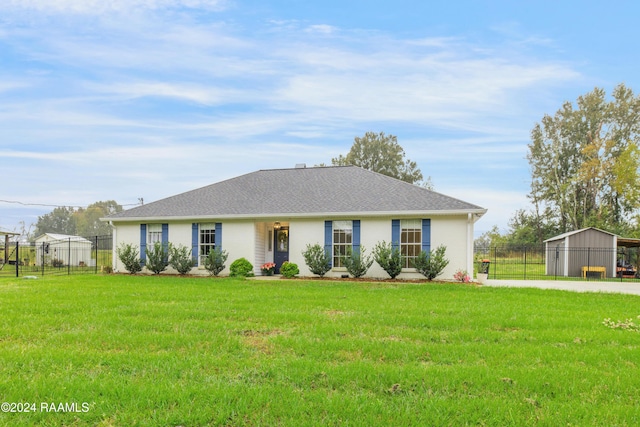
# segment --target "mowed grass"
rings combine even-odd
[[[0,425],[95,426],[320,426],[526,425],[631,426],[640,424],[640,332],[608,328],[601,323],[606,318],[623,320],[640,314],[640,300],[638,296],[481,287],[459,284],[382,284],[303,280],[275,281],[113,275],[49,277],[33,280],[0,278],[0,402],[36,403],[35,413],[0,413]],[[43,404],[77,404],[78,411],[67,413],[40,410]]]

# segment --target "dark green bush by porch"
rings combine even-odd
[[[254,275],[253,270],[253,265],[245,258],[241,258],[236,260],[231,264],[230,269],[230,277],[250,277]]]
[[[283,263],[282,267],[280,269],[280,273],[283,277],[288,278],[292,278],[299,274],[299,269],[297,265],[298,264],[293,263],[286,261],[288,262]]]

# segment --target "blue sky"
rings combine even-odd
[[[15,230],[23,220],[27,226],[57,206],[84,206],[103,199],[131,206],[141,198],[149,202],[255,170],[325,163],[349,150],[355,137],[369,131],[393,134],[438,191],[482,206],[490,210],[476,225],[476,235],[496,225],[506,232],[509,219],[517,209],[527,209],[530,173],[526,157],[530,130],[546,114],[553,114],[564,103],[601,86],[609,94],[619,82],[640,92],[639,6],[633,1],[455,1],[447,2],[356,0],[347,1],[239,0],[8,0],[0,3],[0,228]]]

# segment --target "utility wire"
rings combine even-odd
[[[50,204],[34,203],[21,202],[19,201],[3,200],[0,199],[0,203],[4,203],[17,204],[25,206],[30,206],[53,207],[65,207],[81,209],[85,209],[88,207],[86,206],[61,205]],[[137,206],[143,203],[138,203],[119,205],[123,207],[128,206]],[[141,200],[143,199],[138,199]]]

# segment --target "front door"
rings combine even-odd
[[[276,264],[275,271],[276,274],[279,274],[280,268],[284,262],[289,260],[289,231],[288,227],[282,227],[282,228],[275,230],[274,237],[274,263]]]

